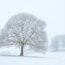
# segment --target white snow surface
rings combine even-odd
[[[19,55],[19,49],[18,50],[15,50],[15,48],[14,47],[8,49],[6,48],[6,49],[2,48],[0,49],[0,54],[1,56],[0,56],[0,65],[65,65],[65,52],[48,52],[46,54],[42,54],[42,53],[29,52],[29,53],[27,52],[27,54],[25,54],[25,56],[21,57],[21,56],[16,56]],[[8,56],[5,56],[7,54]],[[12,50],[12,52],[10,52]],[[17,52],[18,54],[16,54]],[[13,50],[12,49],[13,49]],[[7,51],[6,50],[7,50]],[[3,55],[2,54],[3,54]],[[12,56],[11,56],[12,55]]]

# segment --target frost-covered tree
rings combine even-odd
[[[30,14],[25,13],[22,13],[15,15],[10,18],[6,24],[4,29],[2,30],[0,38],[0,43],[1,41],[2,45],[16,45],[20,46],[21,50],[21,51],[20,55],[23,56],[23,50],[25,45],[29,45],[33,50],[41,52],[45,52],[47,48],[47,38],[45,30],[44,30],[46,25],[45,22]]]
[[[59,47],[58,39],[55,37],[51,40],[51,49],[54,51],[58,51]]]
[[[58,35],[54,37],[51,41],[51,47],[54,51],[58,51],[59,49],[59,51],[65,48],[65,35]]]

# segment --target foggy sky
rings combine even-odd
[[[65,34],[65,11],[64,13],[65,9],[65,3],[64,5],[65,1],[65,0],[0,0],[0,29],[2,29],[9,18],[14,15],[18,13],[24,13],[22,12],[27,13],[28,13],[32,14],[45,21],[47,24],[46,30],[47,30],[48,39],[51,39],[53,36],[61,34]]]

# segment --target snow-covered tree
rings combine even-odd
[[[51,41],[51,49],[54,51],[58,51],[59,47],[59,45],[58,41],[59,41],[55,36]]]
[[[1,41],[0,41],[2,44],[0,45],[4,44],[2,45],[17,45],[21,47],[21,51],[20,55],[23,56],[23,50],[25,45],[29,45],[33,50],[41,52],[45,52],[47,48],[47,38],[45,30],[44,30],[46,25],[45,22],[30,14],[25,13],[22,13],[15,15],[10,18],[6,24],[4,29],[2,30],[0,38]]]
[[[59,51],[65,48],[65,35],[58,35],[54,37],[51,41],[51,47],[54,51],[58,51],[59,49]]]

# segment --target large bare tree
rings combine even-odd
[[[16,45],[20,46],[21,50],[21,51],[20,55],[23,56],[23,50],[25,45],[29,45],[33,50],[41,52],[45,52],[47,48],[47,38],[46,33],[44,29],[45,29],[46,23],[45,22],[30,14],[25,13],[21,13],[16,15],[15,15],[10,18],[6,24],[5,27],[1,32],[0,39],[1,41],[0,42],[4,45]]]

